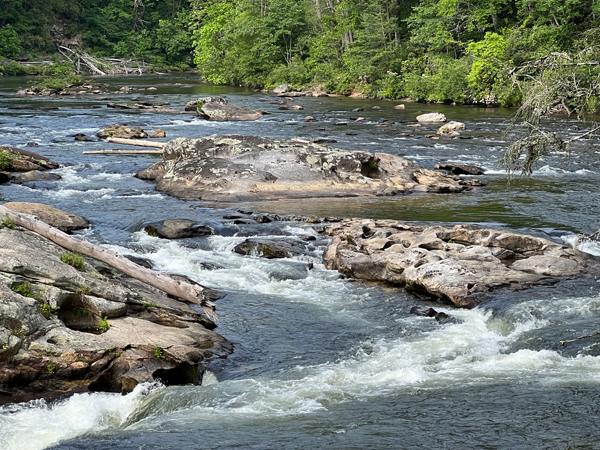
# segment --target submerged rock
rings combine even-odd
[[[139,178],[157,181],[156,188],[182,199],[191,200],[237,201],[242,200],[350,196],[393,195],[415,191],[440,192],[461,192],[478,184],[477,180],[462,180],[456,177],[425,169],[403,158],[385,153],[343,150],[314,144],[252,136],[232,135],[214,135],[196,139],[181,138],[168,142],[164,149],[162,161],[137,174]]]
[[[16,202],[10,202],[3,205],[13,211],[34,216],[40,220],[60,230],[69,234],[76,230],[83,229],[90,226],[90,222],[86,219],[75,214],[58,209],[48,205],[38,203]]]
[[[1,228],[0,233],[0,402],[17,401],[54,392],[91,391],[129,392],[139,383],[160,379],[167,384],[199,383],[203,361],[206,357],[227,355],[232,348],[229,342],[211,330],[215,325],[186,304],[170,297],[159,291],[114,269],[100,272],[95,268],[108,267],[101,262],[86,258],[79,270],[61,261],[64,249],[34,233],[17,229]]]
[[[539,284],[557,283],[561,277],[581,276],[597,272],[600,265],[594,257],[541,238],[504,231],[458,225],[452,228],[437,226],[425,227],[389,220],[370,220],[348,219],[328,228],[327,233],[334,239],[324,256],[327,268],[337,270],[346,275],[366,280],[381,281],[404,285],[411,290],[443,299],[462,307],[472,307],[483,300],[495,290],[502,288],[522,289]]]
[[[179,239],[207,235],[213,234],[213,230],[209,226],[201,224],[195,221],[187,219],[169,219],[164,221],[148,224],[144,229],[149,235],[165,239]]]

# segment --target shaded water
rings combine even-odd
[[[531,178],[509,180],[494,164],[504,149],[502,134],[512,110],[408,104],[405,110],[392,110],[394,103],[342,98],[296,98],[304,111],[279,111],[272,96],[243,89],[203,85],[192,76],[107,78],[113,91],[124,85],[142,88],[156,86],[158,91],[135,91],[133,97],[180,107],[198,95],[226,95],[230,102],[272,112],[260,121],[248,123],[211,123],[187,116],[152,115],[113,110],[92,95],[73,99],[17,98],[12,94],[22,79],[0,78],[0,144],[22,147],[31,140],[40,144],[32,149],[61,163],[62,180],[31,187],[13,185],[0,187],[1,200],[43,202],[90,218],[92,227],[81,234],[112,249],[152,260],[157,270],[180,273],[227,294],[219,303],[220,333],[235,344],[235,353],[226,360],[212,361],[202,386],[162,387],[158,385],[140,386],[130,395],[81,394],[47,406],[43,401],[0,408],[0,448],[6,449],[205,448],[452,448],[597,448],[599,435],[596,424],[600,383],[600,348],[593,337],[561,347],[562,340],[597,331],[600,318],[600,294],[596,283],[568,282],[556,288],[506,293],[469,312],[433,305],[460,318],[463,323],[442,325],[428,318],[409,316],[408,310],[419,301],[400,290],[346,280],[322,267],[321,256],[328,242],[319,236],[307,257],[274,261],[236,255],[231,249],[248,235],[275,235],[290,238],[315,233],[308,224],[280,223],[241,227],[221,219],[238,208],[285,213],[370,217],[432,222],[470,222],[509,228],[556,239],[554,235],[596,231],[600,211],[598,142],[586,140],[576,153],[547,158]],[[155,192],[152,184],[133,178],[133,174],[158,160],[151,156],[109,156],[81,155],[82,150],[111,148],[103,142],[75,142],[71,136],[80,132],[92,135],[110,123],[127,123],[148,129],[165,128],[168,138],[231,133],[254,134],[287,139],[323,137],[337,140],[337,147],[401,154],[429,168],[441,160],[473,164],[488,168],[487,187],[458,195],[417,195],[378,199],[301,200],[222,205],[183,202]],[[174,242],[159,240],[139,231],[144,223],[176,217],[198,220],[212,225],[220,235]],[[467,124],[466,139],[433,141],[422,136],[435,130],[407,127],[419,113],[436,110]],[[573,134],[580,123],[559,119],[553,125]],[[15,105],[59,107],[55,110],[10,110]],[[132,95],[109,94],[113,101],[130,101]],[[316,124],[305,124],[306,114],[319,119]],[[386,127],[374,127],[387,119],[397,123]],[[202,263],[217,264],[218,270],[207,270]]]

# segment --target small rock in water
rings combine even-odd
[[[149,137],[152,138],[162,138],[166,137],[166,133],[165,131],[161,129],[158,129],[150,133]]]
[[[213,230],[209,226],[199,224],[193,220],[185,219],[169,219],[164,221],[152,223],[144,227],[144,229],[149,235],[165,239],[177,239],[208,235],[212,234]]]
[[[352,109],[352,112],[359,112],[364,111],[364,108],[356,108]]]
[[[394,109],[401,110],[405,109],[405,105],[404,104],[400,104],[395,106],[394,105]]]
[[[32,147],[39,146],[39,143],[31,141],[29,142],[27,142],[26,146],[28,147]]]

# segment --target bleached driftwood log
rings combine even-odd
[[[162,155],[164,151],[160,150],[100,150],[96,151],[83,151],[82,154],[104,154],[108,155],[113,154],[131,154],[135,155],[150,154]]]
[[[157,142],[142,140],[132,139],[116,138],[110,137],[104,140],[106,141],[104,142],[113,143],[131,145],[137,146],[150,147],[163,148],[166,144],[161,142]]]
[[[121,255],[107,249],[69,235],[45,223],[33,216],[19,213],[0,205],[0,217],[7,216],[17,225],[34,232],[52,241],[66,249],[75,252],[94,258],[107,264],[138,280],[139,280],[167,293],[199,305],[211,319],[216,319],[215,304],[203,297],[203,287],[173,279],[167,275],[156,272],[138,265]]]

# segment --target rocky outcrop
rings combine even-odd
[[[12,172],[18,172],[41,171],[53,169],[57,169],[59,165],[50,159],[36,153],[29,151],[11,147],[0,147],[0,162],[4,163],[5,161],[7,167],[3,167],[4,170]]]
[[[444,122],[447,120],[445,115],[441,113],[428,113],[417,116],[416,119],[419,123],[437,123]]]
[[[159,104],[155,105],[150,102],[140,102],[136,103],[109,103],[106,105],[110,108],[120,109],[133,110],[166,114],[190,114],[190,112],[167,107],[163,105]]]
[[[186,103],[185,108],[184,106],[185,111],[190,111],[197,112],[201,109],[204,104],[211,103],[215,103],[223,105],[227,105],[228,101],[221,97],[216,96],[212,97],[203,97]]]
[[[253,121],[259,119],[266,113],[263,111],[254,110],[239,106],[216,102],[210,102],[202,105],[198,110],[199,114],[209,120],[218,121]]]
[[[16,202],[9,202],[2,205],[14,211],[34,216],[40,220],[66,233],[72,233],[73,231],[86,228],[90,226],[90,222],[86,219],[75,214],[58,209],[48,205],[38,203]]]
[[[403,285],[409,289],[443,299],[461,307],[471,307],[482,301],[492,292],[500,288],[522,289],[537,284],[557,283],[561,278],[596,272],[600,266],[594,257],[541,238],[504,231],[458,225],[452,228],[438,226],[426,227],[388,220],[347,220],[328,228],[327,233],[334,238],[324,257],[328,268],[337,270],[346,275],[366,280],[381,281]]]
[[[304,247],[298,243],[279,239],[251,238],[239,244],[234,248],[234,252],[239,254],[246,255],[258,256],[270,259],[289,258],[304,253],[305,251]]]
[[[160,379],[167,384],[197,383],[201,380],[202,363],[205,358],[230,353],[231,344],[212,330],[215,325],[187,304],[177,300],[98,261],[87,258],[74,265],[73,258],[64,258],[65,250],[35,233],[7,227],[0,229],[0,402],[23,400],[53,392],[96,390],[128,393],[139,383]]]
[[[434,168],[438,170],[446,170],[451,172],[456,175],[483,175],[485,170],[480,167],[462,164],[452,163],[447,163],[440,163],[435,165]]]
[[[195,221],[187,219],[169,219],[162,221],[146,225],[144,229],[149,235],[165,239],[179,239],[207,235],[213,234],[213,230],[207,225],[200,224]]]
[[[148,134],[143,130],[139,127],[131,127],[124,125],[120,125],[117,124],[108,126],[103,130],[97,133],[97,136],[102,139],[111,138],[131,139],[148,138]]]
[[[348,196],[387,196],[417,191],[436,192],[462,192],[479,183],[475,180],[464,181],[456,177],[425,169],[401,157],[383,153],[342,150],[310,143],[240,135],[214,135],[196,139],[179,138],[169,142],[164,148],[162,161],[137,174],[139,178],[157,181],[156,188],[182,199],[191,200],[237,201],[244,200]]]
[[[464,130],[466,127],[464,123],[455,121],[451,121],[443,125],[437,130],[437,134],[442,136],[451,137],[455,137],[460,136],[459,130]]]
[[[14,178],[13,182],[17,184],[25,184],[37,182],[44,182],[57,181],[62,179],[61,175],[54,173],[31,171],[30,172],[26,172],[19,175]]]

